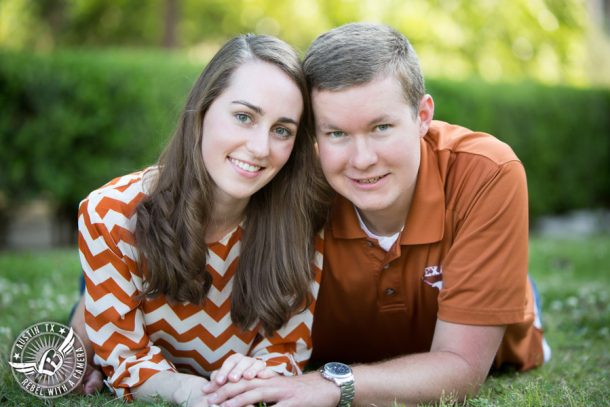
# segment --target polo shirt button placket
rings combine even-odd
[[[396,293],[395,289],[391,288],[386,288],[384,291],[385,295],[388,296],[392,296],[396,294]]]

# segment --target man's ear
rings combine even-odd
[[[422,98],[419,105],[418,110],[418,116],[420,128],[419,136],[422,137],[426,135],[429,129],[434,113],[434,102],[431,95],[425,94]]]

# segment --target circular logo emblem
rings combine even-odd
[[[72,391],[81,381],[84,375],[87,363],[85,349],[82,342],[72,329],[62,324],[54,322],[42,322],[31,326],[20,333],[12,347],[9,364],[12,368],[13,375],[23,390],[35,396],[42,398],[53,398],[62,396]]]

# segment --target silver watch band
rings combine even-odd
[[[332,382],[340,389],[340,398],[337,407],[350,407],[355,396],[355,383],[353,373],[349,365],[339,362],[329,362],[320,368],[320,372],[323,378]]]
[[[346,382],[339,385],[340,391],[340,399],[337,407],[350,407],[354,398],[355,394],[355,389],[354,382],[355,381],[351,380]]]

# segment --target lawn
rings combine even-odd
[[[553,350],[553,357],[550,363],[537,370],[522,374],[510,372],[490,377],[477,397],[467,401],[466,406],[610,406],[610,246],[610,235],[580,240],[555,240],[532,238],[530,246],[530,273],[536,278],[543,300],[543,318],[547,338]],[[15,338],[21,330],[36,322],[47,320],[64,322],[71,306],[77,298],[79,260],[75,250],[54,250],[44,252],[0,253],[0,404],[9,406],[40,405],[45,402],[23,392],[15,381],[7,364],[9,351]],[[51,405],[79,406],[92,405],[116,406],[124,404],[114,400],[106,393],[92,397],[68,396],[45,403]],[[448,399],[440,405],[452,405]],[[144,403],[133,403],[138,407]]]

